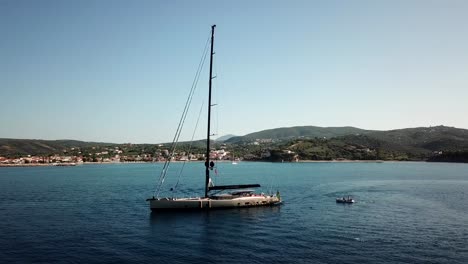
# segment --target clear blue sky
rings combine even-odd
[[[217,25],[215,44],[216,56],[215,103],[219,104],[213,118],[215,131],[220,135],[229,134],[241,135],[269,128],[305,125],[328,126],[347,126],[383,130],[418,126],[445,125],[468,129],[468,1],[173,1],[36,1],[0,0],[0,138],[74,139],[88,141],[148,143],[166,142],[172,139],[212,23]],[[207,96],[207,66],[198,87],[183,139],[190,139],[202,101]],[[195,138],[203,138],[205,134],[205,108]]]

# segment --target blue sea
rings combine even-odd
[[[219,162],[212,173],[216,184],[234,184],[261,183],[263,193],[280,191],[284,204],[272,207],[173,213],[151,213],[145,199],[153,195],[162,164],[128,164],[84,165],[73,167],[46,167],[0,168],[0,263],[254,263],[468,263],[468,164],[426,163],[422,162],[348,163],[254,163],[242,162],[237,165]],[[159,194],[166,197],[203,195],[204,171],[203,163],[174,163]],[[356,204],[337,204],[334,198],[351,195],[356,199]]]

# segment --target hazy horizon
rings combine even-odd
[[[467,2],[463,1],[289,1],[206,1],[202,2],[180,1],[174,2],[152,1],[24,1],[0,0],[0,33],[3,37],[0,43],[0,87],[1,96],[0,138],[14,138],[55,140],[60,139],[116,143],[160,143],[172,141],[205,44],[212,24],[216,24],[214,70],[214,95],[213,132],[221,136],[228,134],[243,135],[263,130],[284,127],[315,125],[323,127],[351,126],[371,130],[385,130],[442,125],[466,129],[468,108],[468,31]],[[195,139],[206,137],[206,113],[208,74],[205,64],[181,140],[190,140],[202,105],[202,112]]]

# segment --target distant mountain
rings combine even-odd
[[[16,139],[0,138],[0,157],[22,157],[28,155],[38,155],[42,156],[55,155],[86,155],[94,153],[103,152],[114,153],[110,150],[118,149],[123,150],[125,154],[134,155],[157,152],[161,149],[160,144],[138,144],[126,143],[122,144],[97,142],[88,142],[73,140],[48,140],[26,139]],[[192,142],[179,142],[178,147],[179,151],[190,151],[198,153],[204,153],[206,148],[206,140],[197,140]],[[221,145],[212,140],[212,146],[216,148]],[[164,143],[162,148],[169,148],[172,143]]]
[[[372,131],[366,134],[369,137],[402,146],[406,146],[434,151],[440,150],[453,151],[468,148],[468,130],[444,126],[435,126],[433,127],[424,127],[400,129],[385,131]]]
[[[236,138],[238,144],[251,144],[252,140],[265,146],[267,142],[274,147],[269,147],[272,153],[268,160],[276,161],[281,160],[302,159],[321,160],[344,159],[371,160],[417,160],[446,161],[451,159],[455,161],[466,160],[466,154],[468,150],[468,130],[443,126],[423,127],[381,131],[365,130],[347,127],[341,128],[302,127],[284,128],[263,131]],[[286,132],[291,131],[290,138]],[[292,151],[293,155],[285,150]],[[456,153],[446,155],[444,153]]]
[[[354,135],[354,136],[365,135],[371,138],[402,146],[408,146],[432,150],[437,150],[443,148],[447,148],[451,150],[468,147],[468,130],[445,126],[423,127],[399,129],[386,131],[368,130],[352,127],[328,127],[306,126],[300,126],[296,127],[288,127],[264,130],[243,136],[235,137],[226,140],[227,143],[246,143],[258,140],[263,140],[282,141],[301,138],[333,138]]]
[[[272,129],[265,130],[253,133],[248,134],[244,136],[230,138],[225,142],[232,143],[250,142],[258,139],[285,140],[297,138],[329,138],[350,135],[363,134],[371,131],[358,128],[348,126],[344,127],[328,127],[306,126],[297,126],[295,127],[287,127]]]
[[[214,140],[217,141],[225,141],[230,139],[231,138],[235,137],[237,136],[232,134],[229,134],[222,136]]]
[[[10,156],[33,155],[46,155],[56,153],[63,153],[64,149],[79,148],[88,148],[111,145],[115,145],[117,144],[107,143],[88,142],[73,140],[47,140],[25,139],[16,139],[0,138],[0,156]]]
[[[408,160],[455,161],[466,160],[468,149],[468,130],[443,126],[409,128],[384,131],[367,130],[353,127],[331,127],[302,126],[296,127],[270,129],[249,134],[241,137],[229,135],[223,136],[212,142],[212,148],[218,148],[226,142],[229,151],[240,157],[249,157],[254,160],[266,159],[269,150],[271,154],[271,161],[298,159],[327,160],[336,159],[354,159],[371,160],[375,159],[392,160]],[[79,155],[90,154],[110,150],[117,148],[130,155],[140,155],[161,151],[157,144],[121,144],[90,142],[71,140],[42,140],[20,139],[0,139],[0,156],[15,157],[27,155],[49,155],[56,154]],[[179,151],[189,151],[195,153],[204,153],[206,147],[204,139],[192,142],[180,142],[178,146]],[[168,142],[165,146],[170,146]]]

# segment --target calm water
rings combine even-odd
[[[238,165],[226,163],[218,164],[218,175],[214,177],[218,184],[242,183],[262,183],[265,191],[280,189],[285,204],[278,207],[257,208],[185,213],[150,213],[145,199],[152,195],[161,164],[86,165],[74,167],[0,168],[0,262],[11,263],[241,263],[468,263],[468,164],[399,163],[322,163],[280,164],[243,162]],[[204,174],[202,163],[191,163],[185,167],[176,195],[201,193]],[[165,197],[173,195],[169,190],[175,183],[181,164],[176,164],[163,189]],[[352,194],[358,202],[352,205],[335,204],[335,197]]]

